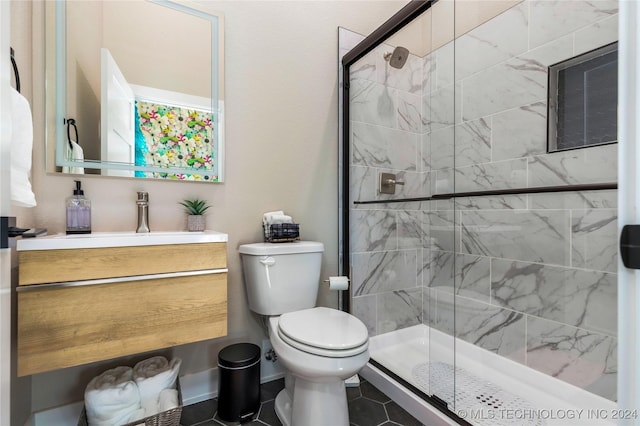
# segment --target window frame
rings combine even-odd
[[[618,143],[618,140],[563,148],[558,148],[557,144],[558,98],[558,76],[560,71],[610,53],[618,51],[618,41],[615,41],[551,65],[548,67],[547,114],[547,153],[553,153],[606,145]]]

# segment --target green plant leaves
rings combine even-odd
[[[178,203],[186,208],[187,214],[192,215],[203,215],[211,206],[207,204],[205,200],[195,199],[191,200],[184,200]]]

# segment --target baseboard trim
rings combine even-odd
[[[218,368],[212,368],[204,371],[192,374],[188,374],[180,377],[180,383],[182,391],[183,401],[184,406],[193,404],[218,397]],[[77,423],[83,408],[83,401],[77,402],[34,413],[29,418],[25,424],[26,426],[74,425]],[[283,373],[279,373],[268,376],[261,377],[261,383],[265,383],[285,377]]]

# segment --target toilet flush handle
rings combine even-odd
[[[266,256],[260,259],[260,263],[268,267],[269,266],[273,266],[275,263],[275,258]]]
[[[266,257],[263,257],[258,261],[265,266],[265,271],[267,283],[268,287],[271,288],[272,286],[270,280],[269,267],[274,265],[276,262],[275,258],[268,256],[264,256]]]

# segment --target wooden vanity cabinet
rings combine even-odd
[[[226,242],[190,244],[19,251],[19,274],[17,294],[18,311],[17,326],[18,376],[22,376],[124,356],[224,336],[227,332],[227,277]]]

